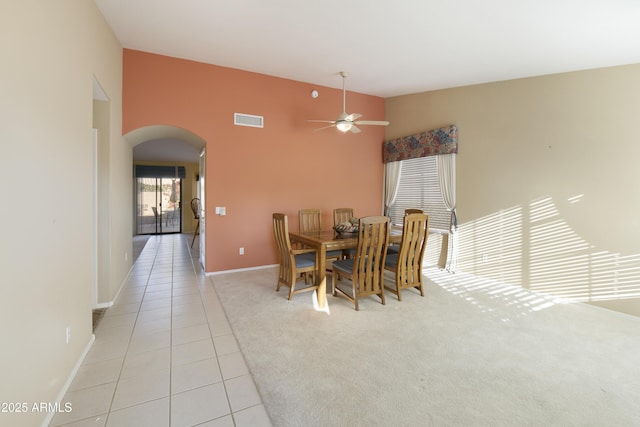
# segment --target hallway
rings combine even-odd
[[[216,294],[197,261],[197,253],[190,250],[191,235],[176,234],[150,237],[135,263],[130,276],[117,298],[116,303],[100,317],[94,332],[96,338],[62,402],[69,402],[74,410],[57,414],[49,426],[151,426],[155,427],[202,426],[218,427],[267,426],[271,424]]]

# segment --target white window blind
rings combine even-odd
[[[428,156],[401,161],[401,167],[399,187],[395,202],[390,208],[389,213],[393,224],[403,224],[404,209],[411,208],[422,209],[430,218],[430,229],[449,231],[451,213],[445,207],[438,180],[435,156]]]

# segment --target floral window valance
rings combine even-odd
[[[394,139],[384,142],[383,151],[383,161],[386,163],[414,158],[445,154],[457,153],[458,149],[458,131],[454,124],[449,126],[440,128],[412,135]]]

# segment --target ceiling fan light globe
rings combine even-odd
[[[337,129],[344,133],[345,133],[351,129],[352,125],[352,123],[351,122],[343,121],[336,123],[336,125]]]

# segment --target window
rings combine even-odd
[[[430,229],[449,231],[451,214],[445,206],[439,184],[436,163],[436,156],[429,156],[410,159],[401,161],[400,181],[395,201],[389,210],[389,215],[393,224],[402,224],[405,209],[410,208],[422,209],[430,218]]]

